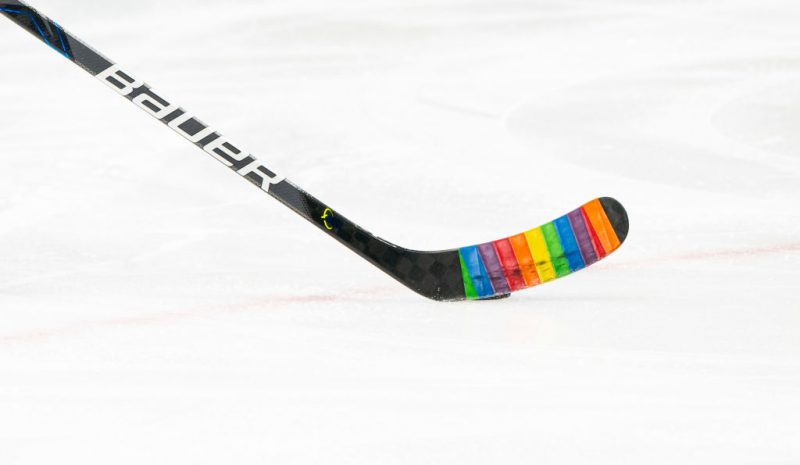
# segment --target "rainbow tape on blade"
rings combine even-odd
[[[570,275],[593,264],[618,249],[625,240],[628,232],[628,219],[625,210],[616,200],[609,198],[598,198],[551,222],[517,235],[497,241],[459,249],[465,292],[468,299],[484,299],[500,297],[515,291],[537,285]]]

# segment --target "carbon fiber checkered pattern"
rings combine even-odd
[[[329,207],[288,181],[284,181],[270,189],[271,194],[322,230],[409,288],[422,295],[431,299],[445,301],[466,299],[458,251],[425,252],[409,250],[395,245],[375,236],[334,211],[329,219],[322,219]]]
[[[465,300],[466,294],[458,250],[431,252],[414,251],[397,246],[375,236],[352,222],[288,181],[283,181],[265,188],[265,180],[275,178],[275,174],[259,163],[252,164],[260,171],[242,171],[245,167],[231,162],[229,167],[292,209],[327,234],[331,236],[409,288],[426,297],[437,300]],[[94,76],[101,76],[110,69],[113,63],[67,32],[54,22],[41,15],[32,8],[17,0],[0,1],[0,13],[28,31],[64,57],[72,61]],[[601,199],[603,207],[620,240],[624,241],[628,231],[628,219],[623,207],[611,199]],[[156,117],[168,125],[172,118],[186,114],[188,119],[184,124],[194,121],[196,127],[188,134],[183,134],[200,148],[205,149],[205,145],[220,139],[221,135],[215,132],[198,141],[190,138],[206,127],[181,108],[169,114]],[[133,93],[123,93],[130,101],[137,95],[152,90],[143,84]],[[250,167],[255,157],[245,157],[238,160]]]
[[[322,218],[328,207],[289,182],[285,181],[270,188],[269,193],[325,232],[411,289],[426,297],[438,300],[464,300],[465,294],[457,251],[435,252],[417,252],[393,245],[371,234],[347,219],[333,212],[327,223]],[[74,62],[95,77],[110,67],[112,62],[30,7],[19,1],[0,2],[0,12],[68,59]],[[135,93],[127,97],[132,99]],[[169,120],[161,119],[165,124]]]

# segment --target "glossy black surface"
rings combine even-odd
[[[390,243],[363,229],[330,207],[290,182],[286,180],[270,187],[268,193],[329,235],[407,287],[423,296],[436,300],[445,301],[462,300],[466,298],[458,250],[428,252],[410,250]],[[108,69],[113,63],[78,39],[66,32],[58,25],[19,1],[0,2],[0,12],[65,57],[95,76]],[[601,203],[620,241],[624,241],[628,233],[628,217],[622,205],[612,198],[601,198]],[[150,89],[146,85],[127,96],[129,100]],[[244,176],[260,188],[260,176]],[[253,159],[247,158],[241,165],[235,164],[229,167],[236,171]],[[201,149],[207,141],[203,140],[195,143]],[[168,124],[170,118],[162,118],[162,123]],[[210,139],[222,137],[215,132]],[[181,109],[176,111],[176,115],[186,111]]]

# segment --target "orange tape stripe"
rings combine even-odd
[[[595,199],[582,207],[591,223],[606,253],[610,253],[618,248],[621,244],[613,228],[608,219],[599,199]]]
[[[539,285],[541,281],[536,270],[535,263],[524,234],[520,234],[509,238],[514,254],[516,257],[522,275],[528,287]]]

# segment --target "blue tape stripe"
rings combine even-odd
[[[460,248],[460,252],[468,272],[472,280],[473,285],[479,298],[492,297],[495,293],[485,267],[481,259],[477,246]]]
[[[553,222],[557,231],[563,251],[572,272],[585,268],[585,263],[583,259],[576,239],[571,227],[568,217],[565,216],[558,219]]]

